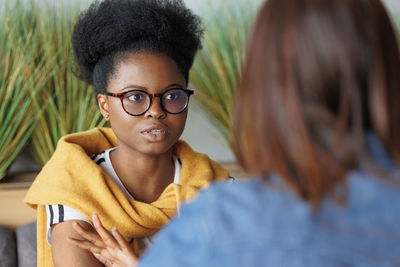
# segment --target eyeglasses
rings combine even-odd
[[[130,90],[125,92],[119,93],[115,93],[105,92],[106,95],[114,97],[120,98],[122,106],[125,112],[133,116],[140,116],[148,111],[152,103],[153,98],[157,97],[161,98],[160,99],[161,108],[166,112],[172,114],[177,114],[181,113],[185,110],[187,106],[189,101],[189,97],[194,93],[192,90],[179,88],[172,88],[160,94],[150,94],[144,91],[140,90]]]

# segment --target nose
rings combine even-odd
[[[166,117],[166,113],[163,109],[161,105],[161,101],[160,97],[153,97],[151,104],[148,110],[146,111],[145,116],[149,118],[150,117],[158,119],[161,119]]]

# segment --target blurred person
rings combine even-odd
[[[400,57],[394,29],[380,0],[267,0],[260,10],[248,48],[242,78],[236,93],[234,118],[235,154],[245,170],[254,176],[248,181],[229,186],[225,183],[216,184],[201,193],[194,202],[181,207],[180,217],[174,220],[158,234],[153,247],[138,260],[116,228],[110,234],[103,228],[98,217],[94,215],[95,226],[98,234],[86,231],[78,225],[73,226],[85,240],[70,240],[76,245],[99,255],[107,266],[324,266],[400,266]]]
[[[189,98],[194,91],[188,89],[189,73],[197,50],[201,47],[202,25],[200,18],[187,9],[181,0],[95,0],[86,11],[82,12],[74,28],[72,43],[78,75],[86,82],[93,85],[101,114],[110,124],[112,128],[97,128],[89,131],[67,135],[60,140],[54,154],[35,180],[25,199],[29,205],[38,210],[37,228],[38,240],[38,266],[98,266],[102,265],[92,254],[67,242],[67,236],[79,237],[72,227],[73,223],[79,221],[81,226],[88,230],[94,230],[91,220],[91,213],[99,213],[106,227],[116,226],[130,243],[135,253],[140,254],[151,244],[151,236],[173,217],[178,206],[212,181],[229,178],[228,172],[205,155],[194,152],[189,145],[179,139],[185,127]]]

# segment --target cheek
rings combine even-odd
[[[187,109],[185,112],[177,115],[171,115],[171,121],[170,123],[171,125],[176,130],[174,131],[178,139],[180,137],[185,127],[187,116]]]
[[[135,126],[138,122],[136,117],[130,115],[125,112],[119,100],[117,98],[117,101],[113,101],[109,103],[110,124],[114,131],[118,135],[124,135],[126,134],[131,135],[135,130]]]
[[[119,99],[114,99],[114,98],[108,101],[109,112],[113,114],[117,114],[121,112],[122,110],[123,112],[123,109],[121,103]]]
[[[109,106],[110,119],[112,123],[113,119],[114,121],[118,121],[125,120],[129,119],[131,116],[125,112],[123,108],[119,99],[114,99],[116,100],[111,101],[110,100],[108,104]]]

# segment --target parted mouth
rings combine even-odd
[[[150,133],[155,134],[166,133],[168,132],[164,130],[154,129],[155,130],[150,130],[142,131],[142,133]]]
[[[158,126],[153,126],[148,128],[147,128],[141,131],[141,133],[160,134],[167,134],[168,132],[164,127]]]

